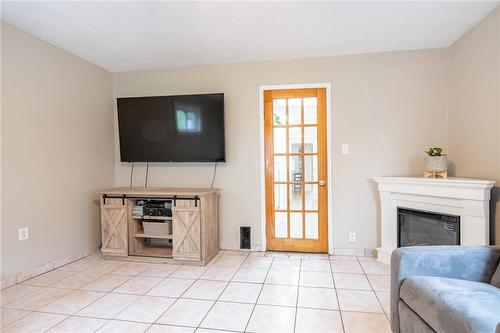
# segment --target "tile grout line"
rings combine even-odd
[[[101,274],[102,276],[96,278],[82,286],[80,287],[83,287],[94,282],[103,277],[107,275],[106,274],[98,273],[94,273],[97,274]],[[85,271],[78,272],[74,275],[73,275],[69,277],[74,277],[75,275],[85,273],[90,273],[83,270]],[[52,287],[59,288],[55,286],[54,285],[53,283]],[[64,280],[58,281],[61,282],[66,279],[62,279]],[[69,289],[71,288],[66,288]],[[93,272],[89,272],[91,273]],[[64,289],[63,287],[62,289]],[[77,287],[76,289],[78,289]]]
[[[112,318],[112,319],[100,317],[80,315],[76,314],[67,314],[52,312],[36,311],[30,311],[29,310],[30,314],[35,313],[48,314],[61,315],[70,317],[87,318],[91,319],[110,320],[130,322],[150,324],[149,322],[139,321],[135,320]],[[342,312],[356,313],[373,314],[384,314],[380,312],[375,312],[354,310],[343,310]],[[307,307],[299,307],[302,309],[321,310],[335,312],[341,312],[340,310],[336,310],[327,308]],[[290,306],[267,304],[256,304],[259,305],[263,305],[272,307],[287,308],[295,308],[295,306]],[[229,301],[221,301],[224,303],[228,303],[248,305],[253,305],[253,303],[248,303]],[[176,326],[187,327],[195,327],[175,324],[165,324],[161,323],[153,322],[153,324],[164,325]],[[192,299],[195,300],[208,301],[205,299]],[[203,329],[205,328],[199,327]]]
[[[32,312],[41,313],[55,314],[59,315],[74,316],[85,318],[92,318],[108,320],[108,321],[113,320],[128,321],[132,320],[124,320],[116,319],[116,317],[123,312],[129,307],[136,303],[139,299],[145,296],[154,297],[175,299],[177,301],[182,295],[178,297],[170,297],[150,295],[142,294],[135,294],[115,292],[114,291],[124,284],[131,280],[134,277],[140,277],[140,275],[136,275],[124,282],[115,288],[108,292],[74,289],[52,287],[57,289],[70,290],[68,293],[58,298],[53,301],[46,304],[47,305],[57,301],[58,300],[63,297],[70,294],[75,291],[79,291],[100,292],[104,294],[98,298],[85,306],[73,314],[60,313],[54,312],[40,311],[39,309],[35,310],[26,310],[11,308],[6,308],[6,309],[26,311],[32,313]],[[114,317],[110,319],[109,318],[95,317],[80,315],[76,315],[81,311],[109,294],[117,294],[135,296],[139,296],[139,298],[121,311]],[[165,277],[161,277],[162,279],[157,285],[163,281],[181,267],[180,265],[178,268]],[[205,299],[187,298],[186,299],[204,300]],[[248,304],[249,303],[237,302],[231,302],[236,303]],[[147,322],[133,321],[131,322],[145,323]],[[237,267],[237,271],[238,270],[241,265]],[[230,283],[230,281],[222,281],[226,282]],[[191,284],[188,289],[193,285]],[[51,287],[44,287],[47,288],[53,288]],[[225,267],[224,265],[220,267]],[[237,273],[235,272],[233,276]],[[107,274],[112,274],[111,272]],[[169,309],[167,308],[165,312]],[[149,290],[155,288],[154,287]]]
[[[200,322],[196,328],[195,331],[199,329],[205,319],[217,303],[221,296],[229,285],[230,283],[230,281],[228,281],[224,288],[205,315]],[[231,279],[233,278],[236,273],[241,267],[246,260],[248,259],[248,255],[247,255],[237,268],[236,272],[232,275]]]
[[[122,287],[125,284],[136,278],[159,278],[160,280],[144,293],[145,294],[139,293],[140,294],[135,293],[119,292],[115,292],[115,294],[135,295],[144,296],[167,278],[159,277],[150,277],[135,275],[137,276],[135,276],[127,281],[123,284],[112,290],[110,293],[113,293],[113,291],[118,289]]]
[[[28,285],[17,285],[19,286],[23,286],[27,287],[37,288],[39,289],[31,291],[24,295],[16,298],[6,303],[1,305],[1,307],[2,307],[27,296],[33,295],[38,292],[41,291],[42,288],[46,288],[44,287],[40,287]],[[9,288],[6,288],[2,290],[6,290]],[[14,287],[13,285],[12,287],[8,287],[10,288]]]
[[[91,305],[95,303],[99,300],[113,293],[111,292],[114,290],[115,290],[120,287],[124,284],[132,279],[132,278],[129,279],[120,284],[116,287],[110,291],[104,293],[106,294],[101,297],[88,304],[82,308],[78,311],[76,312],[79,313]],[[114,317],[110,319],[110,320],[114,318]],[[131,303],[135,303],[135,300],[134,302]],[[112,294],[117,294],[115,293],[114,293]],[[139,296],[138,300],[140,298]],[[130,303],[129,307],[131,305]]]
[[[18,322],[30,315],[36,313],[42,313],[43,315],[43,312],[34,311],[30,311],[27,315],[20,318],[5,326],[0,328],[0,331],[3,331],[14,325]],[[47,329],[42,332],[45,332],[50,329],[57,325],[68,318],[70,317],[67,314],[66,317],[60,321],[51,326]],[[50,314],[52,313],[47,313]]]
[[[368,277],[368,275],[365,270],[365,269],[361,263],[360,261],[359,263],[365,275],[367,280],[370,285],[380,307],[382,311],[382,313],[388,321],[388,322],[390,326],[390,321],[388,316],[384,309],[380,300],[376,292],[372,283]],[[378,274],[370,274],[373,275],[380,275]],[[386,275],[381,275],[384,276]]]
[[[52,288],[50,287],[37,287],[41,289],[39,289],[17,298],[13,300],[8,302],[5,304],[1,305],[2,308],[6,308],[9,309],[9,304],[25,298],[29,296],[32,296],[37,295],[37,294],[42,292],[43,290],[43,288]],[[32,311],[34,310],[19,309],[18,310]],[[10,308],[13,309],[18,309],[16,308]]]
[[[110,293],[114,290],[120,287],[135,277],[136,277],[136,275],[122,274],[114,274],[113,272],[119,268],[121,267],[121,266],[109,272],[105,273],[99,272],[86,272],[89,273],[93,273],[100,274],[104,275],[96,279],[84,285],[79,288],[74,289],[76,290],[89,291],[94,291]],[[93,283],[102,278],[110,276],[111,275],[125,276],[130,277],[130,278],[109,291],[95,290],[91,290],[79,289],[85,287]],[[65,288],[61,288],[59,289],[63,289]],[[85,272],[87,271],[82,271]]]
[[[53,272],[57,272],[57,270],[52,270],[50,271],[45,273],[34,277],[30,279],[21,282],[15,285],[24,286],[39,287],[41,288],[48,287],[65,279],[73,276],[77,274],[79,272],[64,270],[61,271],[69,272],[73,273],[72,274],[62,278],[56,280],[46,285],[29,284],[29,281],[34,280],[41,277],[45,274],[48,274]]]
[[[155,287],[166,279],[189,280],[194,280],[187,278],[174,278],[169,275],[164,277],[162,276],[143,276],[139,275],[135,276],[127,275],[131,278],[110,291],[106,291],[94,289],[87,289],[63,287],[52,286],[46,287],[38,287],[42,289],[49,288],[63,290],[69,290],[69,294],[74,291],[91,292],[96,292],[129,295],[139,295],[155,297],[177,298],[178,297],[170,296],[152,295],[132,293],[122,292],[115,291],[115,290],[135,277],[146,277],[161,278],[162,280],[150,290],[148,292],[155,288]],[[198,280],[206,281],[231,282],[249,284],[263,284],[258,282],[234,280],[233,279],[229,280],[199,278]],[[334,288],[322,286],[301,286],[303,287],[309,287],[323,289],[336,289],[345,290],[368,291],[377,291],[370,287],[372,289],[346,288]],[[34,311],[9,307],[8,305],[13,302],[25,297],[41,291],[43,290],[36,290],[29,294],[20,297],[1,306],[2,308],[29,311]],[[263,283],[267,285],[286,286],[300,286],[295,284],[273,283]],[[334,272],[332,273],[345,274],[362,275],[367,277],[367,275],[363,273],[348,273]],[[325,271],[302,271],[300,272],[323,273],[329,273]],[[287,271],[286,269],[276,269],[274,270]],[[255,268],[261,270],[270,270],[263,268]],[[376,276],[388,276],[380,274]],[[381,292],[389,292],[387,291],[377,290]],[[233,276],[238,273],[238,270]],[[196,299],[195,297],[190,299]],[[51,302],[47,304],[53,303]]]
[[[161,281],[143,295],[139,297],[139,298],[124,309],[112,319],[114,320],[121,320],[116,318],[127,309],[134,304],[140,299],[145,296],[153,297],[168,298],[175,299],[175,301],[166,308],[150,325],[149,329],[152,325],[157,324],[157,321],[176,303],[188,289],[190,289],[198,279],[180,278],[171,278],[171,276],[181,268],[187,265],[179,265],[175,270],[171,272],[165,277]],[[146,295],[149,292],[161,283],[167,279],[167,278],[183,280],[193,280],[193,282],[188,286],[184,292],[179,295],[179,297],[170,297],[154,295]],[[189,267],[195,267],[193,266],[186,266]],[[126,319],[121,321],[127,321]],[[140,273],[141,275],[144,271]],[[206,272],[205,271],[202,275]]]
[[[49,331],[60,324],[68,319],[73,317],[84,318],[88,318],[90,317],[81,317],[70,315],[66,317],[66,318],[44,331],[44,333]],[[110,319],[96,318],[90,318],[92,319],[102,319],[106,321],[96,329],[92,332],[96,332],[99,330],[111,321]]]
[[[338,292],[336,285],[336,283],[334,277],[332,265],[332,261],[329,261],[330,271],[330,272],[332,279],[337,302],[340,319],[341,323],[342,331],[345,333],[345,327],[342,314]]]
[[[1,290],[6,290],[12,287],[17,286],[47,287],[49,287],[52,285],[39,286],[41,285],[29,285],[28,281],[34,280],[44,275],[54,272],[64,271],[65,272],[72,272],[73,274],[56,281],[53,283],[56,283],[68,278],[77,274],[86,272],[92,268],[91,266],[81,270],[68,268],[67,267],[72,265],[80,261],[87,260],[85,261],[103,262],[108,260],[103,258],[102,254],[94,253],[65,264],[56,268],[52,269],[48,271],[34,276],[30,278],[14,284],[6,288],[2,288]],[[133,260],[115,259],[108,259],[112,262],[120,262],[124,264],[118,266],[109,272],[91,272],[89,273],[104,274],[112,274],[113,271],[118,269],[128,263],[149,263],[154,265],[155,263],[137,261]],[[90,258],[96,256],[98,258]],[[161,263],[164,264],[170,264],[168,263]]]
[[[181,299],[182,295],[190,289],[198,279],[193,279],[193,282],[178,296],[180,297],[175,297],[176,300],[169,306],[168,306],[166,310],[161,313],[160,315],[151,325],[155,324],[159,324],[158,321],[174,304],[176,304],[179,299]],[[176,271],[185,265],[182,265],[179,267],[173,272],[167,277],[169,277]],[[166,277],[164,280],[165,280],[168,278]],[[187,280],[189,279],[185,279],[183,280]],[[163,297],[161,296],[160,296],[158,297]]]
[[[37,309],[29,309],[9,306],[7,305],[16,301],[24,298],[24,296],[17,299],[1,307],[2,309],[18,310],[32,312],[38,311],[38,309],[42,308],[72,293],[73,292],[72,290],[56,288],[47,287],[44,289],[55,289],[67,291],[66,293],[60,296],[59,296],[53,300],[46,303],[41,306],[36,308]],[[42,290],[40,290],[35,294],[30,296],[34,296],[40,293],[42,293],[44,288],[42,286]]]
[[[132,275],[132,277],[117,286],[109,292],[104,292],[105,294],[85,306],[72,315],[71,316],[75,315],[91,305],[95,303],[99,300],[111,294],[122,294],[120,293],[113,293],[113,291],[117,289],[134,278],[140,276],[138,275],[142,273],[153,266],[154,264],[152,266],[142,271],[137,275]],[[109,322],[114,319],[120,314],[135,303],[146,294],[142,295],[132,294],[139,297],[133,302],[126,307],[116,315],[110,319],[108,318],[97,318],[100,319],[104,319],[108,321],[102,325],[99,329],[101,328]],[[110,272],[106,273],[99,273],[105,276],[112,275],[114,271],[126,265],[126,263],[118,267]],[[92,291],[93,290],[82,290],[76,289],[73,291]],[[97,279],[83,286],[83,287],[94,282],[100,278]],[[48,303],[48,305],[60,299],[60,297],[52,302]],[[80,316],[86,318],[94,318],[92,317]],[[158,284],[164,280],[167,278],[163,278]],[[59,324],[59,323],[50,328],[50,329]],[[127,295],[133,295],[131,294],[124,294]],[[102,292],[101,290],[96,292]],[[176,270],[180,268],[179,266]],[[130,276],[129,274],[125,276]],[[154,288],[153,286],[150,290]]]
[[[293,331],[295,332],[296,331],[297,321],[298,307],[298,303],[300,291],[300,278],[302,270],[302,258],[300,259],[299,270],[299,276],[297,290],[296,303],[295,310],[294,323],[294,327]]]
[[[18,309],[5,307],[5,305],[7,305],[18,300],[28,296],[37,294],[38,292],[42,292],[42,290],[37,290],[30,293],[28,294],[18,298],[1,306],[0,309],[23,311],[25,311],[29,313],[20,318],[15,320],[4,327],[0,327],[0,331],[4,330],[13,325],[19,321],[30,315],[34,313],[44,313],[34,310]],[[47,305],[51,303],[53,302],[49,302]],[[45,287],[40,287],[41,289]],[[60,323],[59,321],[56,325]],[[71,293],[70,291],[68,294]],[[59,299],[58,297],[56,300]],[[51,329],[52,327],[48,328]],[[64,320],[67,318],[63,319]]]
[[[170,276],[164,277],[155,276],[163,280],[158,283],[149,290],[149,291],[144,294],[140,293],[133,293],[114,291],[119,288],[119,286],[109,291],[72,288],[63,288],[54,286],[52,287],[41,287],[41,289],[56,289],[68,291],[68,293],[60,297],[61,298],[77,291],[86,292],[94,292],[106,294],[114,294],[129,295],[142,296],[166,298],[180,298],[175,296],[151,295],[146,294],[166,279],[189,280],[193,280],[194,279],[180,278],[170,278]],[[348,288],[341,288],[335,287],[335,288],[320,286],[301,286],[303,287],[309,287],[328,290],[328,289],[364,291],[376,291],[370,285],[370,289]],[[257,285],[262,283],[246,281],[232,280],[202,279],[198,279],[204,281],[227,282],[232,282],[236,283]],[[30,295],[25,295],[2,306],[2,308],[14,310],[31,311],[38,311],[13,307],[9,307],[8,305],[13,302]],[[269,283],[264,283],[265,285],[274,286],[282,286],[286,287],[295,286],[300,286],[295,284]],[[321,273],[327,273],[324,271],[306,271],[304,272]],[[207,300],[205,299],[191,297],[184,297],[188,299]],[[354,275],[362,275],[366,277],[365,273],[351,273]],[[231,301],[227,302],[250,304],[245,302]],[[47,305],[59,300],[58,298],[46,304]],[[38,290],[33,293],[41,292],[43,290]],[[352,274],[350,273],[338,273],[341,274]],[[388,275],[379,275],[383,277]],[[123,284],[131,280],[129,280],[122,283]],[[135,276],[139,278],[143,276]],[[384,293],[388,291],[380,291]],[[262,267],[260,270],[264,270]]]
[[[59,321],[51,326],[47,329],[42,332],[46,332],[48,331],[54,327],[58,325],[64,321],[68,318],[71,317],[67,315],[65,318],[60,321]]]
[[[161,280],[154,286],[147,291],[145,292],[147,293],[136,295],[138,294],[124,294],[127,295],[134,295],[139,296],[137,299],[127,306],[121,311],[112,318],[111,320],[116,320],[116,319],[120,314],[124,312],[129,308],[136,303],[142,298],[150,291],[153,289],[158,285],[165,280],[166,280],[166,277]],[[165,310],[166,312],[175,302],[175,301]],[[113,293],[116,294],[120,294],[118,293]],[[111,294],[112,292],[108,293]],[[120,287],[115,288],[116,289]]]
[[[194,280],[184,292],[178,297],[168,297],[148,295],[146,294],[149,292],[172,275],[176,272],[182,267],[186,266],[187,265],[179,265],[175,270],[171,272],[154,286],[154,287],[148,290],[145,294],[140,296],[140,297],[125,308],[110,320],[119,320],[121,319],[116,319],[118,316],[134,304],[140,299],[145,296],[159,297],[168,298],[175,298],[175,301],[171,304],[158,316],[153,323],[150,323],[150,325],[147,330],[152,327],[153,324],[156,324],[159,319],[173,306],[188,289],[192,287],[192,285],[199,279],[192,279]],[[144,273],[147,270],[151,268],[151,267],[139,273],[140,274]],[[121,286],[120,284],[120,286],[112,290],[115,290]],[[191,280],[189,279],[185,279],[181,278],[184,280]],[[194,267],[192,266],[187,266],[189,267]],[[131,280],[126,281],[127,282]]]
[[[267,268],[266,276],[265,276],[258,295],[257,294],[257,299],[256,299],[251,312],[248,320],[246,325],[244,329],[244,332],[248,332],[248,327],[252,318],[254,312],[261,294],[266,280],[269,273],[274,262],[274,257],[271,257],[271,263],[268,269]]]
[[[379,305],[382,310],[382,312],[385,316],[388,321],[390,326],[390,321],[389,317],[384,309],[377,293],[374,288],[372,283],[368,277],[368,273],[367,275],[366,272],[363,266],[360,261],[360,265],[365,275],[367,280],[370,285]],[[374,275],[378,275],[376,274],[371,274]],[[383,276],[385,276],[384,274]]]
[[[154,263],[149,267],[136,275],[122,274],[117,275],[133,276],[109,291],[103,291],[89,290],[65,288],[61,288],[53,286],[55,284],[69,278],[81,273],[93,273],[103,275],[82,286],[84,287],[106,276],[113,275],[113,272],[119,269],[129,263],[136,263],[136,261],[123,261],[123,265],[120,265],[108,272],[96,272],[90,271],[92,267],[88,267],[83,270],[61,270],[73,273],[66,277],[57,280],[46,286],[38,286],[25,283],[19,283],[14,285],[41,288],[39,289],[17,298],[5,304],[7,305],[23,298],[37,294],[43,291],[44,288],[53,288],[63,290],[69,290],[69,292],[59,297],[35,310],[18,309],[5,307],[2,304],[1,308],[15,310],[28,311],[28,314],[14,321],[1,329],[5,329],[21,320],[32,313],[44,313],[62,315],[66,315],[66,318],[47,329],[48,331],[68,318],[74,316],[81,311],[104,297],[110,294],[115,290],[132,279],[138,276],[145,271],[154,266]],[[72,315],[39,311],[42,308],[59,300],[76,291],[80,291],[101,292],[105,294],[85,306]],[[57,269],[44,273],[27,280],[28,281],[35,279],[43,275],[60,269],[61,268],[83,259],[83,258],[62,266]],[[100,258],[94,260],[97,261],[105,262],[105,259]],[[135,301],[128,306],[130,306],[143,296],[141,296]],[[96,319],[104,319],[109,321],[113,319],[101,318]],[[86,318],[94,318],[92,317],[80,316]],[[182,266],[181,264],[174,272]],[[125,310],[124,308],[117,316]],[[103,324],[103,326],[108,323],[107,322]]]
[[[0,331],[3,330],[11,325],[24,318],[34,312],[32,311],[27,311],[25,312],[29,312],[28,313],[20,318],[15,320],[7,325],[3,326],[1,326],[1,319],[0,322]],[[12,310],[10,309],[5,309],[8,310]],[[19,311],[23,311],[25,310],[21,310]]]

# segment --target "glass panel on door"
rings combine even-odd
[[[317,100],[316,96],[311,98],[304,98],[304,124],[316,124],[317,122]]]
[[[305,187],[305,209],[308,210],[317,210],[318,208],[318,185],[316,184],[306,184]]]
[[[287,185],[285,184],[275,184],[275,196],[274,194],[275,202],[275,210],[287,210]]]
[[[275,181],[280,182],[286,182],[287,180],[287,160],[286,156],[275,156],[274,159],[274,177]]]
[[[290,210],[302,210],[302,184],[290,184]]]
[[[290,177],[289,181],[292,182],[302,182],[303,179],[302,174],[302,156],[290,156],[289,159],[289,163]]]
[[[290,127],[288,131],[289,133],[289,153],[301,153],[302,151],[302,131],[301,127]]]
[[[288,231],[287,218],[287,213],[285,212],[275,212],[275,237],[278,238],[285,238],[289,235],[287,235]]]
[[[302,220],[303,214],[301,213],[297,213],[294,212],[290,213],[290,238],[301,238],[303,237],[302,232],[302,228],[303,224]]]
[[[318,181],[318,169],[317,156],[315,155],[305,155],[304,158],[304,162],[305,166],[304,171],[304,180],[307,182]]]
[[[266,199],[266,209],[272,209],[267,216],[273,219],[270,249],[287,250],[307,249],[307,251],[323,252],[327,245],[326,235],[321,234],[326,228],[326,213],[322,214],[321,207],[326,207],[326,190],[325,186],[326,164],[326,142],[319,142],[319,138],[326,139],[325,95],[323,89],[305,89],[301,90],[277,91],[275,98],[273,91],[266,95],[266,131],[270,136],[269,144],[266,143],[266,159],[271,158],[271,163],[266,162],[266,187],[273,192],[271,196],[272,200],[268,205]],[[267,174],[269,167],[272,173],[269,179]]]
[[[316,126],[309,127],[308,125],[308,127],[304,127],[304,152],[307,153],[317,153],[317,130]]]
[[[305,237],[308,239],[317,239],[318,237],[318,213],[305,213]]]
[[[277,153],[286,153],[286,146],[287,148],[286,141],[287,143],[286,134],[286,128],[275,128],[274,131],[274,152]]]
[[[284,125],[287,123],[286,110],[286,99],[275,99],[273,102],[273,119],[274,125]]]
[[[301,99],[293,98],[295,99],[288,99],[288,108],[289,120],[289,124],[300,124],[301,122]]]

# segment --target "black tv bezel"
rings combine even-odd
[[[142,96],[138,96],[116,97],[116,111],[118,134],[119,147],[120,161],[123,163],[224,163],[227,161],[226,157],[225,122],[225,93],[203,93],[201,94],[191,94],[169,95],[160,95]],[[222,111],[223,115],[222,120],[222,125],[223,131],[222,136],[224,147],[223,152],[224,156],[222,159],[214,160],[155,160],[157,159],[151,160],[142,159],[134,160],[123,160],[121,150],[122,144],[120,134],[118,102],[119,99],[129,99],[163,97],[173,97],[200,96],[209,96],[211,95],[222,95],[223,102],[222,105]]]

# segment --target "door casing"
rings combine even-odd
[[[254,250],[267,251],[266,228],[266,207],[265,168],[264,111],[264,91],[269,90],[296,89],[319,88],[326,88],[326,93],[327,145],[327,170],[328,180],[327,184],[328,196],[328,200],[327,204],[328,208],[328,253],[333,255],[333,211],[333,197],[334,193],[333,188],[333,172],[332,168],[333,164],[332,147],[333,147],[332,138],[332,92],[331,83],[312,83],[308,84],[296,84],[274,85],[263,85],[259,87],[259,112],[260,158],[260,173],[261,217],[261,248],[254,248]]]

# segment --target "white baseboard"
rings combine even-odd
[[[361,249],[353,248],[333,248],[333,252],[328,254],[333,255],[354,256],[377,257],[377,249],[367,248],[359,248]],[[220,244],[220,250],[241,251],[260,252],[264,251],[261,245],[252,245],[250,249],[241,249],[237,246],[229,244]]]
[[[5,278],[0,281],[0,289],[4,289],[34,277],[58,268],[65,265],[82,258],[90,255],[94,253],[98,250],[98,247],[94,247],[96,248],[82,250],[75,254],[62,258],[54,260],[39,266],[16,274]]]
[[[219,246],[220,250],[242,251],[251,251],[249,252],[258,251],[256,252],[262,251],[262,247],[259,245],[253,245],[252,244],[251,249],[240,249],[238,245],[224,244],[220,244]]]
[[[377,260],[381,262],[386,264],[390,264],[390,262],[392,250],[389,251],[380,247],[378,248],[377,249]]]

